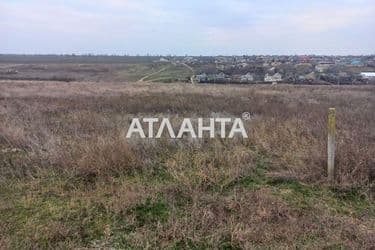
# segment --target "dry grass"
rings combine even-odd
[[[375,176],[375,113],[375,88],[370,86],[363,87],[295,86],[247,86],[159,84],[40,83],[2,81],[0,85],[0,176],[1,186],[0,245],[6,248],[105,247],[126,248],[235,248],[290,247],[317,248],[330,247],[369,248],[375,244],[375,208],[372,196]],[[125,139],[126,130],[132,117],[171,117],[175,124],[184,117],[241,116],[243,112],[250,112],[254,119],[245,123],[249,134],[249,140],[191,140],[187,138],[177,141],[167,139],[142,141]],[[338,115],[337,189],[325,187],[326,137],[327,111],[328,107],[336,107]],[[286,175],[291,179],[272,180],[271,176]]]

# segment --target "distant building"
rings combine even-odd
[[[198,61],[198,60],[193,57],[189,56],[187,58],[186,56],[183,60],[184,63],[194,63]]]
[[[226,69],[226,66],[223,64],[219,64],[221,65],[216,65],[216,67],[218,70],[222,70],[222,71]]]
[[[272,61],[271,66],[276,67],[282,65],[282,63],[280,62],[273,62]]]
[[[160,58],[159,61],[162,62],[169,62],[169,60],[165,58]]]
[[[11,75],[14,74],[18,74],[18,71],[13,69],[7,69],[5,72],[5,74]]]
[[[218,73],[220,74],[216,74],[212,76],[212,79],[209,79],[211,83],[212,80],[214,83],[221,83],[230,82],[231,80],[231,78],[224,73],[222,72]]]
[[[338,75],[340,78],[345,78],[349,77],[349,74],[346,72],[339,72]]]
[[[216,80],[225,80],[226,77],[225,73],[221,72],[218,74],[217,74],[214,76]]]
[[[300,56],[298,59],[299,63],[308,63],[312,60],[311,59],[310,57],[305,55],[306,56]]]
[[[282,75],[279,73],[275,73],[274,75],[266,74],[264,78],[264,81],[267,82],[278,82],[282,81]]]
[[[315,72],[310,72],[312,73],[298,75],[297,82],[300,83],[310,83],[314,82],[317,78]]]
[[[357,59],[353,59],[351,62],[352,67],[353,66],[360,67],[364,66],[364,65],[361,61]]]
[[[321,62],[317,65],[316,65],[315,69],[320,73],[322,73],[326,71],[334,65],[334,63],[332,62],[328,62],[329,61],[325,62]]]
[[[196,75],[195,78],[198,83],[207,82],[208,78],[207,74],[206,73],[202,73],[204,74]]]
[[[367,66],[370,67],[375,67],[375,60],[371,60],[367,61]]]
[[[330,68],[330,65],[328,64],[319,64],[318,66],[317,64],[315,68],[317,72],[322,73],[326,71]]]
[[[245,74],[247,75],[242,75],[240,78],[240,82],[250,82],[254,81],[254,76],[250,73]]]
[[[375,79],[375,72],[362,72],[361,75],[362,78],[365,79]]]

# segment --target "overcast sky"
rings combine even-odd
[[[214,55],[273,54],[375,54],[375,0],[369,0],[205,0],[188,0],[184,1],[170,0],[0,0],[0,53],[61,53],[128,54],[141,54]]]

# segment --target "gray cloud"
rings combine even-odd
[[[299,54],[309,53],[330,54],[367,54],[374,53],[375,32],[373,28],[375,24],[375,10],[370,0],[316,1],[301,1],[297,0],[283,1],[257,0],[253,1],[237,0],[200,1],[194,0],[181,3],[170,0],[140,0],[136,1],[124,0],[71,0],[65,1],[27,0],[4,0],[0,5],[0,31],[3,36],[0,40],[0,53],[118,53],[143,54],[147,53],[198,54]]]

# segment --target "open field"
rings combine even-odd
[[[144,62],[146,63],[107,64],[103,63],[97,64],[77,64],[73,63],[47,64],[0,64],[0,80],[23,80],[46,81],[52,81],[71,82],[75,81],[86,82],[101,82],[105,81],[114,82],[134,82],[138,81],[161,82],[188,82],[193,73],[186,66],[169,63],[162,63]]]
[[[0,55],[0,80],[52,81],[71,82],[75,81],[84,82],[144,82],[190,82],[190,78],[194,73],[193,69],[189,66],[183,63],[165,62],[160,62],[159,57],[145,56],[132,57],[110,56],[30,56]]]
[[[100,82],[104,81],[117,82],[123,82],[125,81],[134,82],[139,80],[143,77],[156,72],[167,66],[161,63],[144,62],[146,63],[107,64],[103,63],[97,64],[78,64],[74,63],[46,64],[0,64],[0,80],[24,80],[47,81],[60,81],[64,82],[81,81]]]
[[[228,249],[254,248],[369,249],[375,245],[375,205],[374,201],[375,161],[375,86],[344,86],[196,85],[140,83],[90,82],[18,81],[4,80],[0,82],[0,248],[79,248],[83,247],[195,249],[217,248]],[[132,117],[170,117],[176,124],[184,117],[241,117],[243,112],[252,113],[252,119],[245,122],[249,139],[214,139],[150,140],[124,139]],[[337,188],[329,188],[326,183],[326,141],[327,111],[328,107],[337,107]]]

